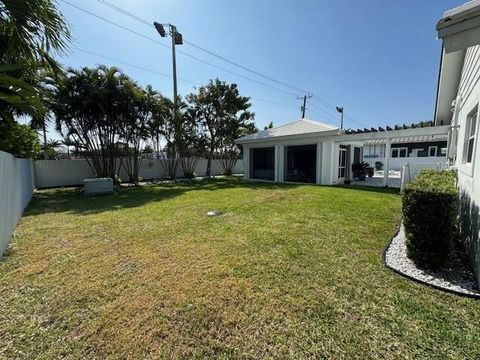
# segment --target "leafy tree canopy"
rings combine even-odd
[[[191,107],[192,114],[199,122],[206,136],[208,153],[208,159],[206,175],[209,176],[211,172],[211,162],[215,152],[225,152],[230,151],[236,147],[234,140],[242,135],[247,131],[251,130],[254,114],[249,111],[250,105],[248,97],[244,97],[240,95],[236,84],[228,84],[217,79],[211,81],[206,85],[199,88],[197,93],[191,94],[187,97]]]
[[[33,158],[37,157],[41,149],[36,132],[28,125],[7,121],[0,121],[0,150],[5,151],[19,158]]]

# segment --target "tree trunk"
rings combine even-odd
[[[211,175],[211,167],[213,155],[214,152],[212,148],[209,153],[207,164],[206,173],[206,177],[210,177]]]
[[[42,126],[43,133],[44,149],[43,153],[44,157],[44,160],[48,160],[47,149],[47,140],[45,119],[43,119]]]

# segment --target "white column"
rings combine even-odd
[[[243,161],[244,175],[244,179],[250,179],[250,149],[249,147],[244,145],[243,152]]]
[[[354,161],[355,146],[353,145],[349,145],[349,154],[348,152],[349,159],[347,163],[348,167],[346,170],[348,177],[347,175],[347,180],[353,180],[352,167],[352,165]]]
[[[322,164],[323,166],[322,157],[322,152],[323,154],[322,148],[323,144],[322,142],[318,142],[317,145],[316,165],[316,184],[322,184]]]
[[[326,185],[332,185],[335,181],[334,177],[338,171],[338,149],[336,157],[335,154],[336,144],[330,139],[329,139],[322,142],[322,157],[321,180],[321,184]]]
[[[391,145],[391,141],[390,138],[386,138],[385,155],[384,174],[384,181],[383,185],[386,186],[388,186],[389,173],[390,167]]]
[[[279,151],[280,153],[279,145],[275,145],[274,148],[274,180],[275,182],[279,182],[279,154],[280,156]]]
[[[275,167],[276,165],[275,174],[276,178],[275,179],[276,182],[284,182],[284,169],[285,165],[284,154],[284,145],[276,145],[275,148]]]

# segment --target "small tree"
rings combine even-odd
[[[133,90],[135,86],[129,78],[115,67],[107,67],[102,65],[95,68],[84,68],[80,70],[69,69],[64,77],[59,81],[53,97],[54,101],[53,106],[56,117],[57,130],[63,135],[68,137],[74,141],[76,148],[81,149],[85,155],[89,165],[97,177],[107,177],[116,178],[117,170],[116,158],[118,154],[118,144],[122,143],[126,121],[131,111],[132,103],[135,99]]]
[[[132,100],[129,107],[129,111],[125,115],[125,125],[123,129],[122,136],[124,142],[122,154],[122,164],[129,177],[129,181],[136,185],[140,182],[139,174],[139,170],[142,162],[141,149],[143,143],[148,137],[149,132],[148,123],[152,117],[152,110],[151,95],[150,91],[141,89],[132,83]]]
[[[19,158],[36,158],[40,153],[41,149],[37,134],[29,125],[19,124],[13,121],[4,120],[0,119],[0,150],[7,152]]]
[[[206,176],[211,176],[211,164],[216,152],[224,152],[230,149],[235,140],[239,135],[241,131],[249,126],[255,115],[247,110],[250,108],[249,98],[240,96],[238,89],[236,84],[227,84],[217,78],[215,81],[211,80],[207,85],[199,88],[197,93],[191,94],[187,97],[192,109],[193,115],[201,126],[206,138],[207,152],[208,160],[207,165]]]

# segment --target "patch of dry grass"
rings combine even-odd
[[[130,189],[113,196],[85,198],[73,190],[51,190],[38,193],[21,222],[7,256],[0,264],[0,357],[138,358],[143,357],[294,358],[317,357],[413,358],[422,357],[457,358],[474,357],[479,353],[480,303],[440,292],[402,279],[382,266],[380,254],[400,219],[400,197],[392,191],[309,186],[291,186],[245,183],[236,178]],[[222,217],[207,217],[206,212],[213,209],[223,211]]]

